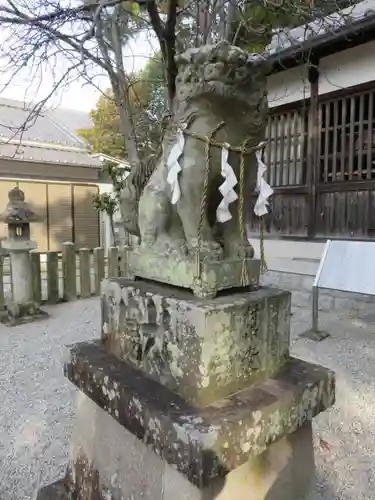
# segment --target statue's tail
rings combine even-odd
[[[159,147],[156,154],[149,158],[146,162],[142,163],[131,171],[125,180],[125,184],[121,192],[120,199],[120,208],[124,229],[129,233],[138,237],[140,237],[139,223],[138,218],[138,207],[140,198],[162,154],[162,147]]]
[[[129,175],[125,181],[125,185],[121,193],[120,200],[120,206],[122,217],[123,225],[126,231],[133,235],[140,237],[138,217],[138,209],[139,201],[144,189],[148,182],[158,163],[162,159],[163,153],[163,143],[171,118],[170,114],[166,114],[162,119],[161,128],[161,139],[156,150],[155,154],[150,156],[145,162],[141,162],[137,167],[133,168]]]

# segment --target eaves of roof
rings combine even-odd
[[[126,160],[110,156],[100,152],[98,153],[91,154],[91,157],[100,160],[98,161],[103,161],[108,160],[106,161],[112,162],[123,167],[126,170],[131,170],[131,167],[128,161]]]
[[[344,10],[336,14],[338,19],[342,12],[343,23],[337,25],[329,26],[329,17],[310,23],[310,26],[321,23],[324,28],[325,19],[327,19],[325,28],[314,34],[309,33],[309,25],[291,30],[285,36],[288,40],[289,46],[284,48],[281,46],[275,49],[268,48],[266,57],[272,64],[274,73],[275,72],[300,64],[304,61],[315,59],[327,56],[346,49],[369,41],[375,39],[375,0],[367,0],[356,5],[367,4],[373,4],[374,9],[370,9],[364,12],[362,16],[350,19],[350,16],[345,17]],[[305,34],[302,38],[294,35],[298,29],[300,33],[305,28]]]

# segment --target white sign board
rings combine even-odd
[[[314,287],[357,293],[362,294],[375,295],[375,242],[345,241],[336,241],[328,240],[325,247],[314,283]]]

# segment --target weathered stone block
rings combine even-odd
[[[71,242],[65,242],[62,246],[62,261],[63,283],[63,296],[64,300],[69,301],[77,299],[77,279],[76,256],[75,245]]]
[[[34,252],[36,253],[31,252],[30,254],[32,273],[33,298],[36,304],[42,303],[42,290],[41,269],[41,260],[40,258],[42,254]]]
[[[119,252],[118,247],[110,247],[108,251],[108,277],[111,278],[117,278],[119,275]]]
[[[290,293],[266,288],[248,293],[237,293],[209,300],[198,299],[186,291],[147,283],[122,280],[105,280],[102,287],[102,334],[105,347],[121,359],[128,361],[148,375],[190,401],[203,405],[247,387],[251,383],[257,382],[278,372],[288,358],[290,322]]]
[[[204,408],[199,408],[188,403],[161,385],[149,379],[125,362],[109,354],[98,343],[84,343],[72,348],[71,360],[65,367],[69,378],[80,390],[80,405],[78,409],[78,427],[73,437],[72,472],[71,483],[86,486],[79,490],[78,500],[89,500],[85,493],[99,489],[107,495],[99,498],[142,498],[170,500],[177,498],[230,500],[238,495],[257,500],[301,500],[307,493],[314,473],[310,422],[313,417],[334,403],[334,375],[328,370],[293,358],[277,376]],[[181,495],[175,496],[179,484]],[[82,397],[82,391],[88,398]]]
[[[91,296],[91,256],[90,249],[86,248],[82,248],[79,252],[80,268],[80,298],[87,298]]]
[[[95,289],[95,294],[100,295],[101,282],[104,278],[105,274],[105,262],[104,247],[98,247],[94,249],[93,256],[94,275]]]
[[[71,496],[70,496],[68,488],[67,489],[66,479],[62,479],[52,484],[42,488],[38,493],[36,500],[71,500]]]
[[[279,442],[270,446],[268,450],[222,478],[215,480],[209,488],[200,489],[191,483],[173,467],[163,461],[129,433],[119,428],[102,413],[103,418],[107,420],[104,430],[116,429],[115,439],[123,444],[122,450],[116,450],[119,454],[118,463],[126,464],[127,468],[121,468],[116,474],[100,474],[95,457],[83,455],[83,447],[77,447],[73,450],[77,453],[71,478],[80,479],[80,488],[73,498],[65,485],[72,480],[62,480],[44,488],[39,492],[37,500],[113,500],[120,498],[134,499],[165,500],[232,500],[239,497],[254,500],[305,500],[314,480],[314,458],[311,434],[311,424],[307,424]],[[155,461],[157,474],[150,483],[150,469],[145,469],[145,464],[149,465],[151,460]],[[134,454],[141,459],[129,471],[129,466],[135,463],[128,459],[129,452],[134,460]],[[102,457],[101,463],[109,458],[102,452],[97,456]],[[108,439],[108,432],[102,432],[103,439]],[[120,483],[125,487],[120,490]],[[126,455],[125,461],[121,455]],[[79,475],[85,472],[85,477]],[[95,412],[101,411],[96,407]],[[99,441],[106,442],[99,437]],[[164,466],[160,472],[160,465]]]
[[[243,260],[239,258],[233,258],[222,260],[203,260],[201,264],[201,276],[197,280],[197,267],[195,256],[186,257],[178,259],[173,255],[157,253],[152,253],[139,246],[129,254],[129,265],[131,274],[138,277],[192,290],[197,297],[215,297],[220,290],[231,289],[246,286],[255,288],[259,285],[260,273],[260,263],[258,259],[247,258],[244,263],[246,270],[245,276],[247,280],[242,284]]]
[[[68,500],[67,490],[76,484],[76,500],[108,499],[181,500],[232,500],[236,498],[242,498],[254,500],[302,500],[310,489],[314,478],[314,458],[312,440],[311,422],[305,425],[287,437],[272,445],[263,453],[246,461],[243,465],[222,477],[214,478],[209,485],[199,487],[191,483],[188,479],[120,425],[88,398],[79,393],[79,402],[76,423],[73,433],[70,473],[65,489],[62,481],[46,488],[44,496],[40,495],[37,500]],[[46,496],[46,490],[51,493]]]
[[[306,500],[315,478],[314,455],[311,423],[308,423],[293,433],[274,444],[270,445],[268,449],[258,456],[250,459],[244,464],[228,474],[223,478],[217,479],[208,487],[201,490],[190,483],[172,467],[167,464],[164,472],[163,491],[164,495],[163,500],[232,500],[241,498],[247,500]]]
[[[11,300],[6,300],[6,311],[0,311],[0,322],[9,326],[16,326],[22,324],[27,323],[48,317],[48,313],[40,309],[38,304],[31,302],[20,304],[15,303]]]

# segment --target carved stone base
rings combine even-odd
[[[107,351],[130,363],[147,375],[193,403],[202,406],[245,388],[275,374],[283,367],[289,355],[290,309],[290,293],[270,288],[261,288],[250,293],[239,292],[209,300],[195,297],[186,290],[144,282],[117,279],[102,282],[101,291],[102,315],[102,338]]]
[[[215,479],[209,487],[199,488],[192,484],[181,474],[161,459],[131,434],[119,426],[99,408],[94,409],[88,404],[86,408],[90,418],[96,417],[95,435],[98,439],[98,448],[102,447],[106,452],[102,455],[91,448],[86,455],[87,439],[81,432],[77,438],[72,456],[74,465],[80,472],[80,486],[78,496],[73,496],[61,481],[46,487],[38,495],[37,500],[116,500],[120,499],[173,500],[233,500],[239,498],[246,500],[306,500],[315,478],[311,423],[305,425],[287,437],[272,445],[259,456],[249,460],[244,464],[224,477]],[[108,454],[106,440],[121,444]],[[76,435],[80,427],[86,432],[85,418],[77,426]],[[110,469],[119,471],[110,477]],[[72,476],[78,479],[76,471]],[[103,468],[104,459],[108,462]],[[99,428],[104,429],[99,435]],[[125,486],[119,488],[119,483]]]
[[[182,474],[160,457],[107,414],[88,399],[81,399],[76,427],[74,433],[71,460],[71,483],[78,485],[77,500],[105,499],[110,500],[120,499],[175,500],[233,500],[237,498],[252,500],[304,500],[312,486],[315,471],[311,423],[306,424],[290,435],[271,445],[260,455],[248,459],[241,465],[224,476],[220,476],[208,480],[206,485],[198,486],[192,483]]]
[[[69,490],[66,477],[54,483],[44,487],[38,492],[36,500],[73,500]]]
[[[194,258],[163,254],[154,254],[139,246],[129,254],[129,264],[132,276],[138,277],[192,290],[195,296],[205,298],[215,297],[219,291],[244,287],[254,289],[259,285],[260,273],[260,260],[249,258],[245,259],[246,275],[247,279],[243,285],[242,282],[243,260],[239,258],[233,258],[219,261],[206,259],[201,264],[201,277],[197,280],[197,266]]]
[[[18,326],[16,325],[32,322],[38,320],[47,318],[49,316],[48,313],[40,309],[38,305],[33,302],[22,304],[16,304],[12,302],[8,302],[6,305],[6,309],[0,313],[0,322],[9,326]]]
[[[237,498],[256,500],[303,500],[308,493],[314,474],[311,429],[311,419],[334,402],[334,375],[328,370],[292,358],[284,370],[277,376],[204,408],[198,408],[188,403],[165,387],[151,380],[125,362],[108,353],[98,343],[82,343],[71,350],[71,360],[66,366],[66,375],[80,389],[77,424],[73,437],[71,459],[66,491],[72,491],[70,498],[77,500],[110,500],[127,499],[172,500],[176,498],[190,500],[230,500]]]

